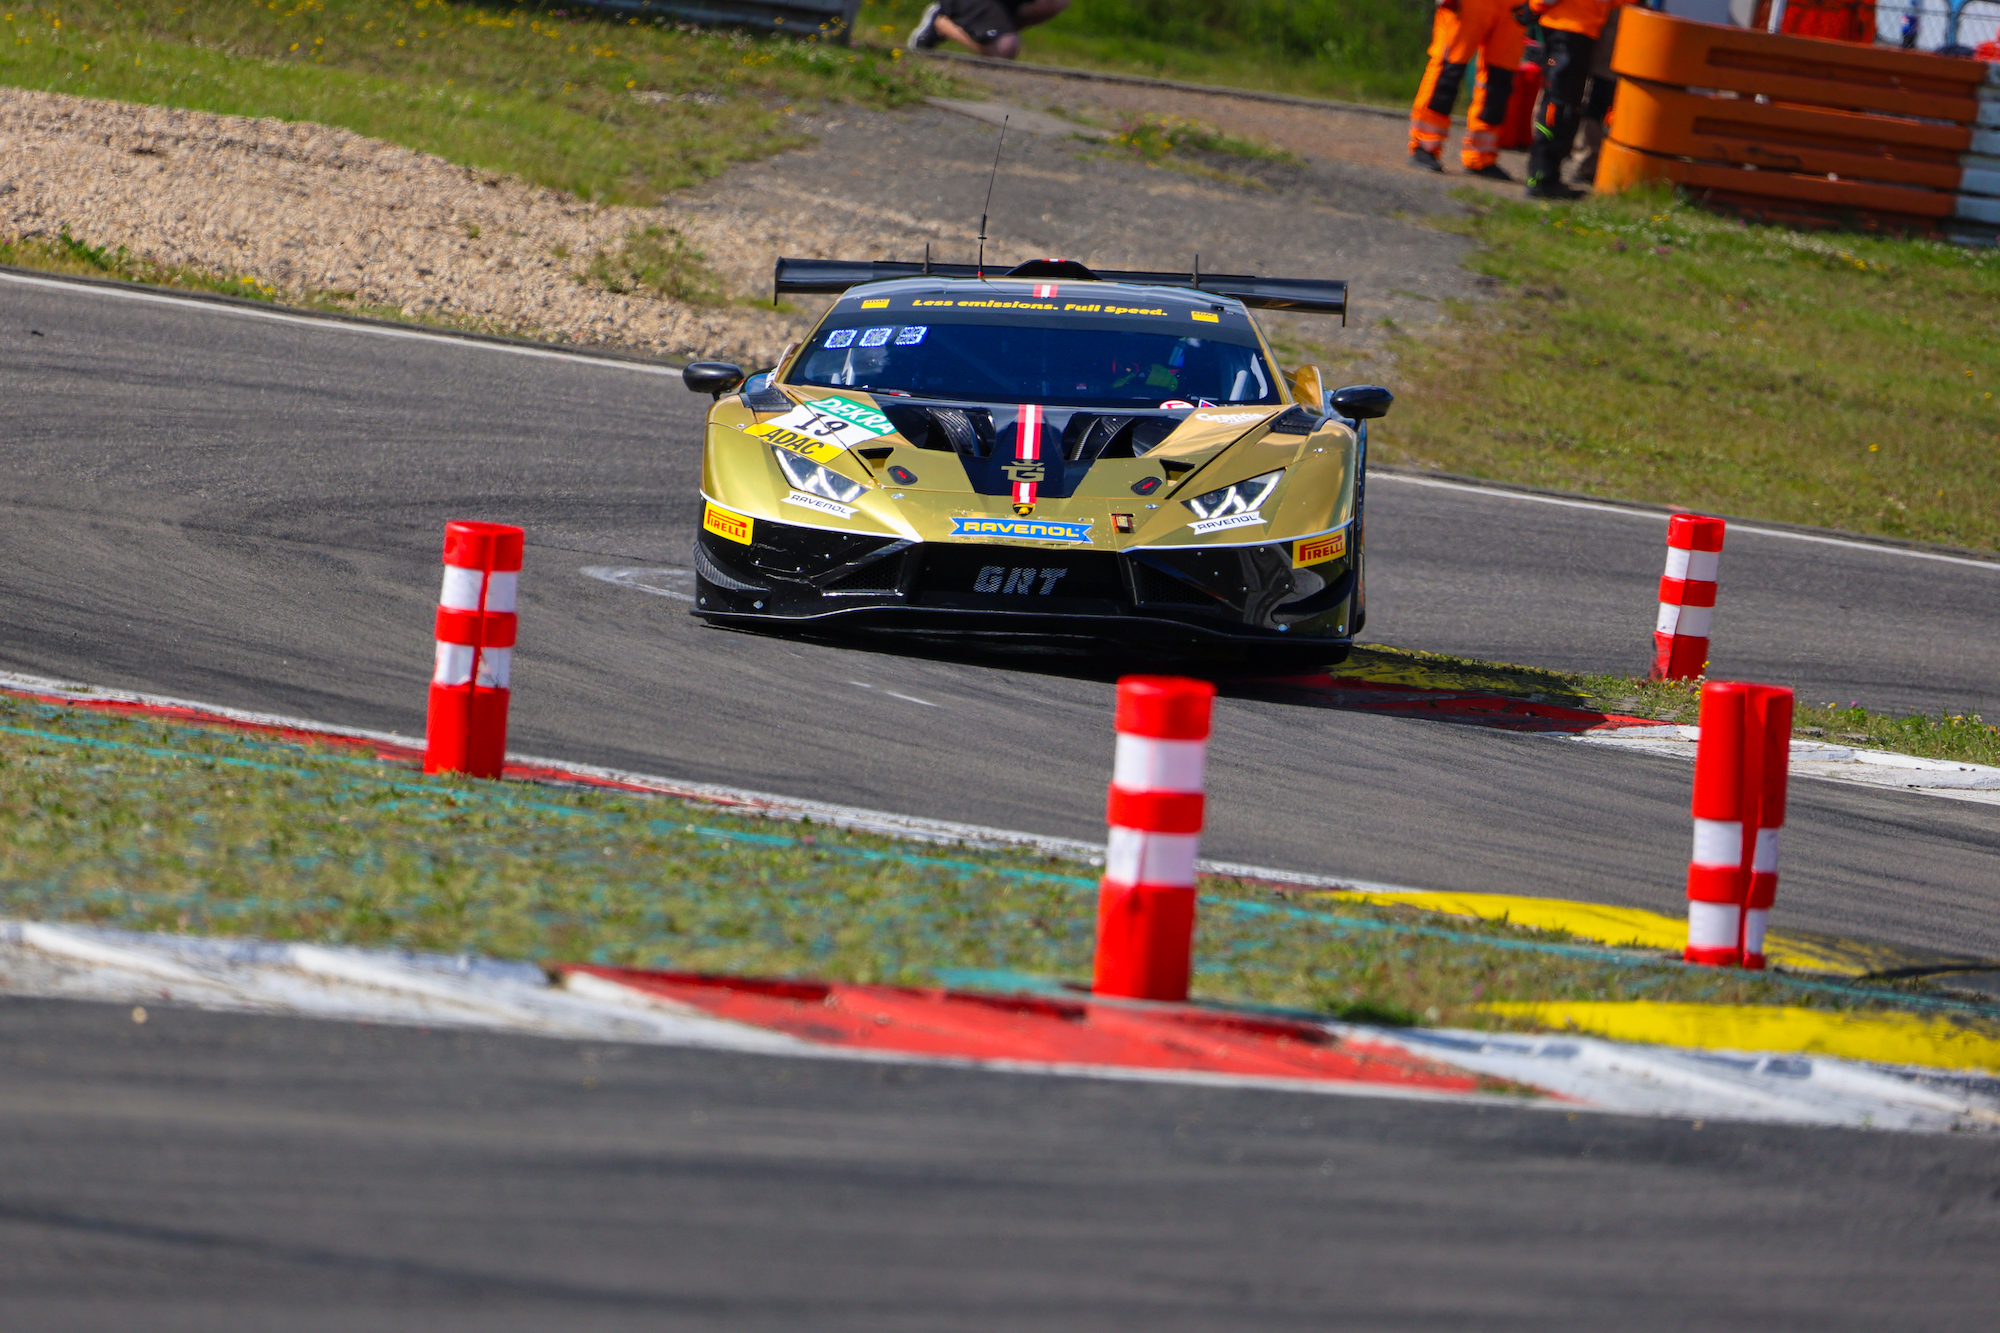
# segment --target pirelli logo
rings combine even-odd
[[[709,502],[705,506],[703,528],[724,538],[748,546],[752,541],[753,519],[734,513]]]
[[[1300,541],[1295,545],[1294,567],[1303,567],[1343,556],[1346,552],[1346,532],[1342,530],[1319,537]]]

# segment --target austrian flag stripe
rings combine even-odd
[[[1056,284],[1036,284],[1033,295],[1038,298],[1055,298],[1058,294],[1058,288]]]
[[[1032,462],[1038,460],[1043,413],[1043,409],[1038,405],[1029,404],[1020,406],[1017,424],[1016,462]],[[1017,507],[1024,506],[1032,508],[1037,502],[1038,484],[1033,481],[1015,481],[1013,502]]]

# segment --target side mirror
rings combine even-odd
[[[691,391],[709,393],[714,399],[737,388],[745,381],[745,372],[738,366],[730,363],[696,362],[686,366],[683,371],[684,384]]]
[[[1386,416],[1394,403],[1394,396],[1387,388],[1377,385],[1351,385],[1336,390],[1327,396],[1332,410],[1340,415],[1353,420],[1371,420]]]

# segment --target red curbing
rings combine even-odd
[[[1694,679],[1704,674],[1709,656],[1710,621],[1716,597],[1719,556],[1724,544],[1725,520],[1688,514],[1675,514],[1669,521],[1665,570],[1660,583],[1658,615],[1655,632],[1655,657],[1650,676],[1654,679]]]
[[[1689,922],[1685,960],[1697,964],[1762,969],[1765,926],[1775,897],[1778,830],[1783,825],[1793,703],[1792,691],[1780,687],[1732,682],[1708,682],[1703,686],[1692,804],[1694,842],[1687,883]]]
[[[1108,837],[1105,875],[1101,884],[1093,991],[1099,994],[1151,1000],[1184,1001],[1188,992],[1195,907],[1195,861],[1204,812],[1203,771],[1215,688],[1208,682],[1182,678],[1133,676],[1119,680],[1115,721],[1117,735],[1114,773],[1107,806]]]
[[[429,696],[425,773],[460,772],[479,778],[499,778],[504,768],[512,657],[517,631],[517,586],[524,553],[524,529],[499,523],[448,522],[443,553],[445,569],[435,625],[436,656]]]
[[[746,978],[568,964],[555,968],[563,976],[582,974],[679,1006],[834,1049],[1053,1067],[1150,1069],[1468,1094],[1492,1088],[1476,1074],[1427,1061],[1392,1045],[1337,1035],[1309,1020],[1179,1005],[1140,1004],[1082,996],[971,993],[951,990],[804,980]]]

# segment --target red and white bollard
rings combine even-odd
[[[1745,771],[1743,803],[1745,818],[1743,863],[1747,872],[1747,889],[1741,927],[1742,967],[1759,970],[1765,966],[1764,941],[1767,922],[1776,895],[1779,834],[1785,820],[1790,745],[1794,704],[1793,691],[1779,687],[1750,685],[1745,700]]]
[[[1651,674],[1652,679],[1692,679],[1703,674],[1709,657],[1710,620],[1715,603],[1719,558],[1726,532],[1723,519],[1678,513],[1669,520],[1667,557],[1659,594],[1660,603],[1655,633],[1655,659]]]
[[[1184,678],[1134,676],[1119,680],[1116,715],[1117,745],[1113,781],[1109,792],[1106,873],[1101,884],[1093,991],[1099,994],[1160,1001],[1185,1001],[1189,985],[1195,906],[1195,861],[1204,812],[1203,773],[1214,691],[1212,683]]]
[[[1684,959],[1700,965],[1764,967],[1763,936],[1776,892],[1778,831],[1784,820],[1793,699],[1790,689],[1736,682],[1708,682],[1703,686],[1693,796],[1694,846],[1688,873],[1689,927]]]
[[[429,698],[425,773],[458,772],[481,778],[499,778],[504,764],[512,655],[517,633],[516,598],[524,547],[524,530],[507,524],[448,522],[443,555],[445,570],[436,621],[436,657]]]

